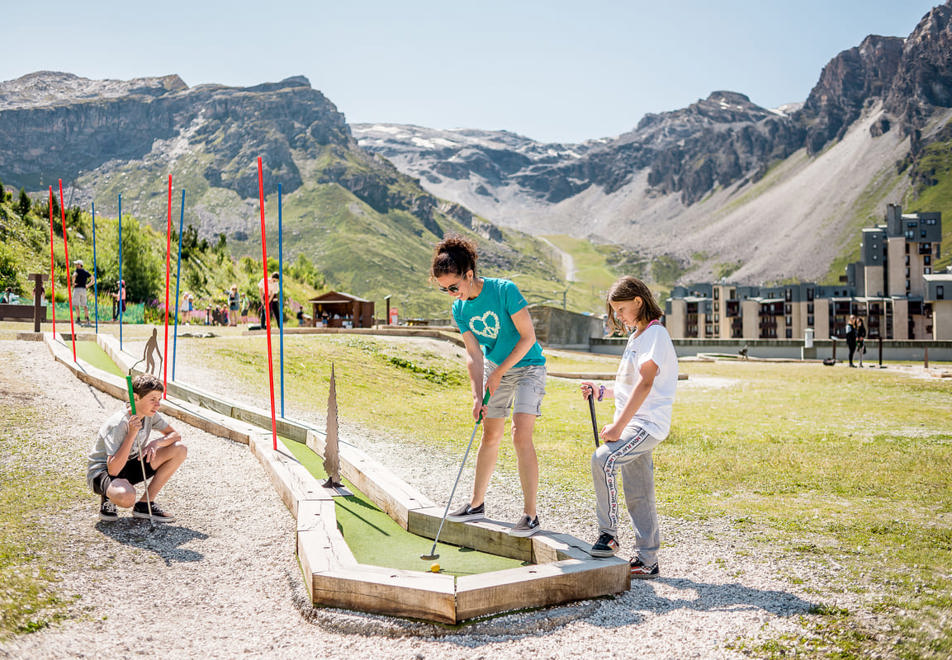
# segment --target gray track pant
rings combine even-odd
[[[596,498],[596,510],[600,533],[607,533],[617,537],[618,521],[618,498],[616,473],[620,468],[627,507],[635,533],[635,553],[646,565],[655,564],[660,543],[654,492],[652,450],[661,442],[640,428],[616,441],[603,444],[594,453],[592,459],[592,472]]]

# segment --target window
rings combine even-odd
[[[910,248],[909,243],[906,243],[905,246],[905,253],[908,255],[910,252]]]
[[[939,299],[944,299],[944,285],[937,285],[936,288],[936,298]]]
[[[925,266],[931,266],[931,255],[925,255],[923,258],[923,262]]]
[[[786,316],[785,319],[785,325],[789,327],[791,327],[793,324],[792,320],[792,316]]]
[[[812,302],[807,304],[807,313],[809,314],[813,314],[814,312],[814,305]]]
[[[713,292],[713,298],[714,300],[718,300],[719,298],[719,289],[717,288],[715,288]]]
[[[812,327],[815,325],[814,317],[812,314],[807,316],[807,326]]]
[[[910,277],[910,269],[911,268],[907,267],[905,269],[905,277],[908,278]]]
[[[907,254],[905,256],[905,264],[906,266],[910,265],[910,256],[911,255]]]
[[[932,270],[931,267],[927,267],[924,267],[923,272],[925,274],[931,274]]]
[[[806,296],[808,301],[812,301],[814,298],[814,289],[812,288],[808,288],[806,292]]]

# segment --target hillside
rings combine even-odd
[[[23,192],[18,196],[7,190],[0,201],[0,289],[10,288],[19,296],[32,299],[32,283],[28,279],[29,273],[50,273],[49,201],[33,202]],[[226,241],[219,240],[213,244],[199,237],[194,227],[187,226],[183,232],[180,294],[192,292],[198,309],[226,303],[226,289],[236,283],[241,293],[253,301],[257,299],[257,283],[261,277],[261,262],[249,259],[232,260]],[[165,295],[165,254],[167,237],[124,213],[122,231],[123,261],[123,277],[126,281],[128,301],[156,308]],[[101,319],[107,319],[111,306],[109,293],[117,290],[119,276],[118,221],[114,218],[103,217],[97,211],[95,257],[97,269]],[[65,211],[70,261],[82,260],[86,269],[93,273],[94,259],[92,215],[73,206]],[[285,266],[285,300],[301,302],[323,291],[323,278],[306,258]],[[57,303],[67,301],[66,263],[59,203],[54,196],[53,248],[56,277],[55,288]],[[173,235],[170,294],[174,301],[176,281],[178,234]],[[277,269],[277,261],[269,259],[271,269]]]
[[[291,263],[303,254],[319,270],[330,287],[380,302],[388,294],[406,316],[448,315],[447,301],[427,281],[431,248],[445,233],[458,232],[477,239],[486,274],[521,272],[536,286],[561,287],[561,276],[547,245],[519,232],[503,231],[457,204],[435,198],[385,160],[359,149],[341,112],[302,76],[245,88],[205,85],[190,88],[177,76],[120,81],[92,81],[64,73],[40,72],[0,84],[0,178],[41,198],[45,187],[61,176],[70,202],[85,209],[94,201],[101,215],[116,217],[120,193],[124,209],[154,228],[165,230],[168,174],[173,175],[175,217],[185,188],[185,217],[207,241],[224,234],[232,255],[260,258],[261,244],[256,158],[262,157],[270,255],[277,256],[278,189],[281,185],[284,258]]]
[[[942,150],[942,132],[952,116],[952,1],[931,10],[906,38],[872,35],[829,60],[807,100],[778,109],[764,109],[739,92],[716,91],[686,108],[645,116],[629,133],[578,145],[544,144],[507,133],[464,130],[444,131],[390,124],[362,124],[351,127],[362,147],[385,156],[435,194],[456,200],[502,226],[620,244],[650,259],[662,258],[677,269],[679,281],[729,277],[740,282],[761,283],[790,279],[836,281],[849,257],[857,253],[858,228],[882,221],[886,203],[903,203],[908,210],[941,211],[952,225],[952,209],[945,194],[929,194],[926,188],[943,185],[946,169],[923,165],[931,174],[923,178],[911,164]],[[952,245],[946,239],[942,252],[949,255]]]

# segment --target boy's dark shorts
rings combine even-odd
[[[105,495],[111,482],[116,479],[124,479],[133,485],[143,482],[143,477],[142,468],[137,458],[130,458],[126,463],[118,475],[110,476],[107,470],[103,470],[94,477],[93,482],[93,492],[100,495]],[[145,466],[146,479],[150,478],[156,474],[156,470],[146,461]]]

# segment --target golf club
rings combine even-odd
[[[148,491],[148,483],[142,448],[140,448],[139,455],[140,466],[142,471],[143,481],[149,516],[150,530],[154,530],[154,523],[152,515],[151,503]],[[126,379],[128,390],[129,400],[132,414],[136,415],[136,410],[131,376],[127,374]]]
[[[440,555],[435,552],[438,540],[442,530],[459,481],[474,438],[483,417],[481,410],[475,424],[455,481],[446,505],[433,545],[429,554],[424,554],[419,557],[423,560],[436,560]],[[487,387],[482,403],[484,406],[488,403],[490,396],[490,392]]]
[[[588,400],[590,411],[592,425],[596,449],[599,447],[599,436],[594,401],[594,390],[589,395]]]

